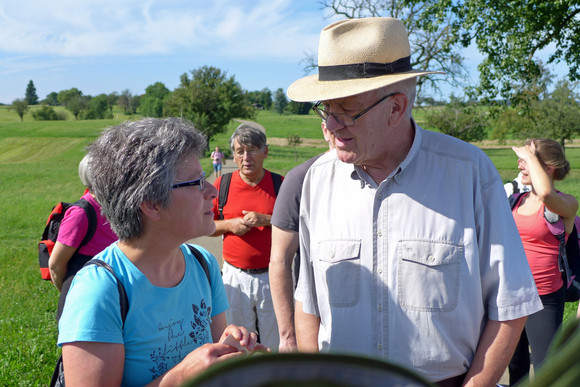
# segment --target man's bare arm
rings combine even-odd
[[[480,339],[473,361],[464,381],[464,386],[495,386],[505,371],[513,354],[525,324],[527,317],[506,321],[498,321],[490,320],[488,321]]]
[[[222,220],[214,220],[216,226],[216,230],[211,236],[215,237],[223,235],[225,233],[230,232],[236,235],[243,235],[248,232],[252,228],[247,223],[242,217],[237,217],[239,218],[234,218]]]
[[[272,245],[269,268],[270,287],[280,336],[279,352],[291,352],[297,350],[296,335],[294,324],[294,289],[292,275],[292,262],[295,254],[299,246],[299,236],[298,232],[282,229],[272,225]]]
[[[302,302],[296,301],[295,306],[295,320],[296,334],[298,349],[301,352],[319,352],[318,343],[318,335],[320,323],[320,318],[314,315],[304,312]]]

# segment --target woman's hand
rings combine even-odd
[[[224,331],[220,339],[221,344],[228,336],[232,336],[242,347],[246,348],[249,352],[256,351],[271,351],[267,347],[257,342],[257,337],[256,333],[248,331],[245,327],[238,326],[232,325],[228,325]]]
[[[520,147],[512,147],[513,151],[515,152],[519,159],[520,159],[527,162],[533,159],[537,159],[536,148],[536,147],[533,141],[529,145],[525,145]]]

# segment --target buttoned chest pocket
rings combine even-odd
[[[404,240],[399,242],[398,272],[397,281],[398,300],[402,307],[409,310],[449,312],[456,308],[458,301],[461,263],[464,259],[464,249],[463,244],[456,244],[438,241],[416,240]]]
[[[360,291],[361,272],[360,261],[360,240],[330,240],[319,242],[318,261],[321,277],[327,291],[330,307],[348,307],[356,305],[359,301]]]

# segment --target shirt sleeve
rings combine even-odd
[[[66,211],[60,226],[57,241],[67,246],[79,248],[88,231],[88,225],[89,221],[85,212],[80,206],[72,206]]]
[[[66,300],[63,312],[59,322],[59,328],[58,345],[79,341],[87,341],[113,343],[123,343],[123,337],[122,328],[123,324],[120,309],[120,301],[115,277],[105,269],[92,265],[80,270],[74,278]]]

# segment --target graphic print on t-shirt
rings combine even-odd
[[[188,348],[193,344],[197,347],[212,341],[211,336],[210,324],[211,320],[211,307],[207,306],[205,299],[202,299],[199,306],[192,303],[193,316],[190,321],[181,320],[175,321],[172,319],[158,324],[158,330],[167,334],[167,340],[164,346],[158,348],[151,353],[150,357],[155,366],[150,369],[152,376],[151,380],[155,380],[169,370],[168,364],[177,364],[190,353],[183,348]]]

